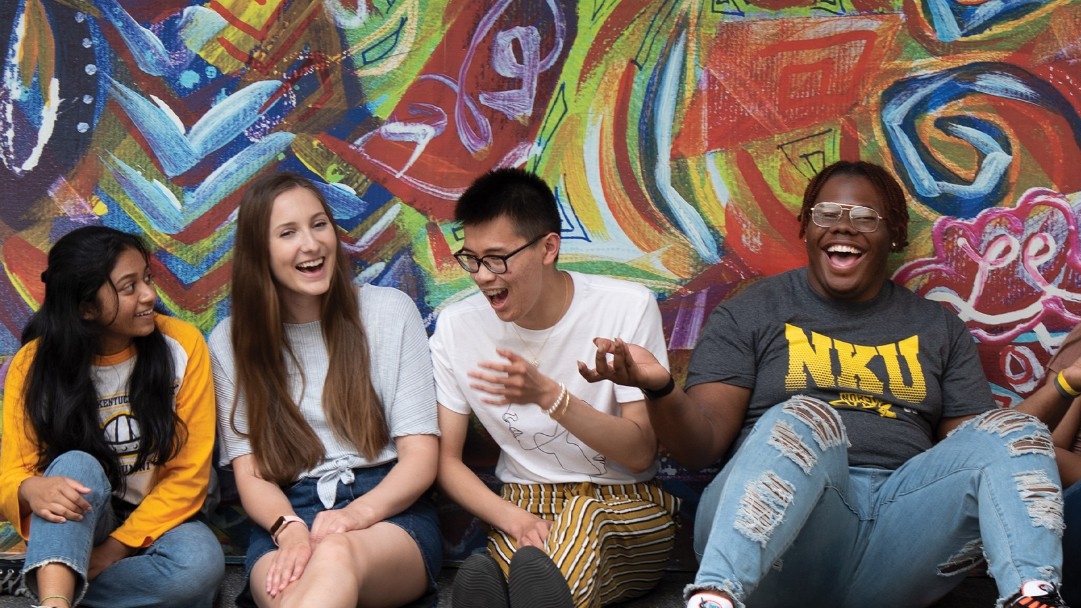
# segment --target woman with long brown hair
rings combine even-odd
[[[239,208],[232,274],[232,316],[214,329],[210,341],[224,463],[232,466],[243,507],[255,524],[245,561],[252,595],[259,606],[398,606],[423,598],[433,600],[441,552],[435,509],[426,496],[436,474],[438,443],[433,377],[425,330],[415,303],[401,291],[368,285],[356,289],[326,200],[311,181],[292,173],[276,173],[257,180],[244,195]]]

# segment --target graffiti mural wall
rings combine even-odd
[[[652,287],[661,301],[675,365],[681,367],[711,306],[756,278],[800,265],[805,258],[795,218],[807,178],[832,160],[861,158],[887,165],[901,178],[911,202],[911,247],[894,259],[897,281],[956,310],[970,324],[1001,403],[1011,403],[1034,388],[1050,353],[1081,316],[1081,262],[1076,229],[1081,179],[1081,2],[1074,0],[581,0],[6,0],[1,3],[0,167],[0,359],[14,354],[23,325],[42,296],[41,272],[50,243],[76,225],[99,223],[145,234],[155,249],[154,269],[165,307],[208,331],[229,312],[228,282],[234,211],[247,182],[279,167],[305,172],[324,185],[360,279],[409,291],[431,323],[443,305],[469,293],[473,284],[451,259],[462,236],[450,220],[454,199],[478,173],[499,166],[526,166],[555,185],[563,214],[564,267],[627,277]]]

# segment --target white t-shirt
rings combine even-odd
[[[648,349],[667,367],[667,355],[659,309],[651,291],[641,285],[607,277],[569,272],[574,284],[574,296],[567,312],[554,327],[544,330],[529,330],[501,321],[481,292],[447,307],[439,316],[431,343],[438,403],[461,415],[472,412],[502,449],[495,472],[500,481],[511,483],[556,483],[588,481],[602,485],[645,481],[653,478],[657,465],[637,474],[598,453],[554,421],[536,405],[491,406],[480,401],[486,395],[471,388],[468,372],[476,370],[480,361],[500,361],[496,348],[509,349],[530,360],[537,356],[540,372],[566,385],[569,392],[604,413],[620,416],[620,404],[643,400],[642,391],[605,381],[589,384],[578,372],[577,361],[581,360],[593,367],[596,353],[593,337],[620,338]]]

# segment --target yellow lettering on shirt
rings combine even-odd
[[[889,378],[889,385],[893,394],[900,399],[912,402],[920,402],[926,397],[927,391],[923,373],[918,359],[919,345],[919,336],[913,336],[893,344],[878,346],[879,353],[882,355]],[[911,372],[911,384],[906,384],[901,369],[902,360]]]
[[[812,332],[810,341],[800,328],[786,323],[785,334],[789,347],[789,367],[785,383],[786,391],[795,392],[807,388],[807,375],[809,374],[814,384],[820,387],[831,387],[836,385],[832,368],[831,355],[832,340],[826,336]]]
[[[833,405],[877,410],[882,417],[896,418],[888,402],[876,397],[890,395],[899,400],[916,403],[926,398],[926,386],[921,365],[918,358],[919,338],[914,335],[899,341],[875,346],[852,344],[814,332],[806,332],[797,326],[786,324],[785,329],[789,358],[785,387],[788,392],[799,392],[811,387],[822,389],[847,389]],[[885,371],[885,378],[879,377],[872,365],[876,363]],[[906,368],[909,373],[908,382],[903,372]],[[857,390],[862,393],[846,392]]]

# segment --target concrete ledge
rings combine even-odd
[[[988,608],[994,605],[997,598],[997,591],[993,580],[985,576],[973,576],[968,578],[956,589],[937,603],[931,608]],[[691,581],[693,573],[684,571],[670,571],[654,591],[644,597],[621,604],[619,608],[683,608],[682,591],[685,585]],[[220,596],[215,608],[235,608],[234,599],[242,588],[244,583],[242,565],[228,565]],[[442,571],[439,581],[441,592],[439,608],[449,608],[451,596],[450,592],[456,569],[448,566]],[[0,596],[0,608],[26,608],[29,604],[27,598],[7,596]],[[884,600],[881,605],[888,606],[888,600]]]

